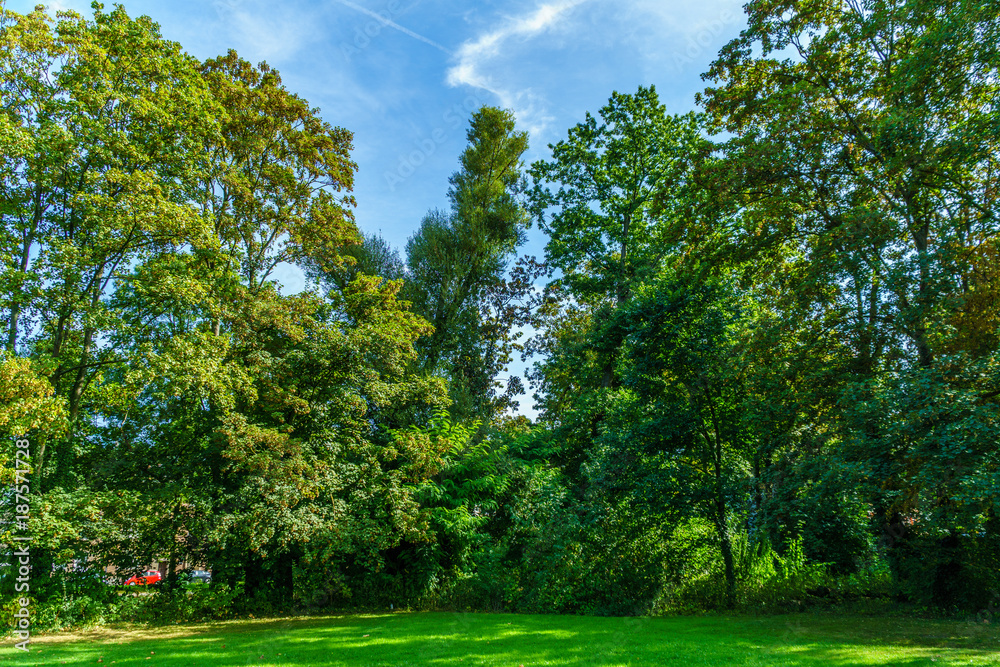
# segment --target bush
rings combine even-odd
[[[789,544],[783,556],[776,553],[767,539],[752,540],[745,532],[737,536],[735,543],[741,576],[738,582],[738,597],[740,606],[747,609],[775,612],[799,609],[814,601],[816,592],[823,590],[828,578],[826,564],[808,562],[803,547],[803,539],[799,536]]]
[[[758,612],[780,612],[796,610],[821,602],[828,596],[830,577],[825,564],[808,562],[801,537],[792,540],[783,555],[776,552],[768,540],[760,535],[752,536],[746,531],[735,533],[732,542],[737,579],[737,604],[740,610]],[[693,519],[680,523],[674,530],[669,541],[669,553],[665,563],[665,573],[663,590],[653,609],[662,613],[688,613],[707,610],[725,609],[725,580],[717,533],[707,520]]]
[[[719,551],[717,534],[710,522],[702,519],[692,519],[678,523],[668,538],[661,591],[652,609],[659,613],[685,613],[724,608],[725,590],[723,566]]]
[[[56,599],[36,605],[32,622],[33,629],[42,630],[58,630],[101,625],[116,620],[113,616],[114,608],[101,599],[95,599],[88,596],[71,596],[64,598]]]
[[[178,589],[172,592],[156,589],[118,592],[111,588],[110,595],[72,595],[54,598],[33,605],[32,630],[53,631],[97,626],[118,622],[148,623],[153,624],[211,619],[215,620],[233,617],[243,592],[241,588],[231,589],[224,583],[213,587],[203,587],[193,590]],[[16,600],[3,605],[1,614],[9,628]]]

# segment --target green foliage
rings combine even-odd
[[[6,434],[8,438],[27,434],[43,436],[48,435],[57,435],[65,426],[66,411],[64,403],[53,397],[53,387],[46,381],[44,368],[39,368],[41,364],[0,351],[0,425],[0,433]]]
[[[706,76],[705,115],[669,116],[653,87],[613,96],[526,171],[521,161],[529,145],[512,112],[485,106],[473,114],[446,210],[429,212],[405,247],[406,263],[385,241],[354,226],[352,133],[325,121],[266,64],[252,65],[233,52],[201,63],[161,36],[156,23],[95,4],[93,15],[0,12],[0,437],[0,482],[10,485],[13,437],[27,434],[31,443],[33,601],[39,629],[123,621],[162,622],[303,609],[400,606],[613,614],[734,608],[772,612],[829,604],[983,610],[1000,586],[1000,331],[997,204],[999,8],[989,3],[753,1],[747,4],[748,28],[722,50]],[[541,415],[538,425],[511,415],[523,384],[500,378],[517,352],[542,355],[531,374]],[[123,576],[148,569],[155,560],[166,565],[166,581],[149,595],[125,595],[86,576],[111,565]],[[284,296],[272,273],[286,261],[304,268],[310,289]],[[547,236],[544,264],[517,254],[533,219]],[[212,586],[187,589],[178,574],[192,562],[213,570]],[[5,500],[0,517],[8,534],[14,508]],[[9,579],[4,578],[4,614],[11,614]],[[727,134],[717,145],[704,131]],[[534,282],[550,277],[541,297]]]
[[[504,386],[497,378],[512,360],[519,334],[513,329],[521,318],[521,304],[529,297],[532,286],[530,266],[508,271],[511,258],[524,239],[527,216],[516,196],[521,186],[521,157],[528,147],[527,133],[516,131],[512,112],[485,106],[473,114],[467,135],[469,144],[460,159],[461,169],[450,178],[451,212],[431,211],[406,245],[407,280],[404,295],[413,305],[414,312],[425,318],[435,329],[432,334],[419,342],[421,370],[448,378],[453,402],[451,412],[457,419],[478,419],[486,423],[499,419],[522,388],[521,381],[513,378]]]
[[[613,467],[603,475],[609,478],[621,466],[622,492],[645,499],[654,508],[677,515],[702,517],[711,521],[718,531],[729,605],[735,604],[738,572],[734,561],[731,528],[739,508],[741,489],[751,471],[752,452],[747,426],[743,420],[742,398],[745,394],[739,342],[749,320],[729,285],[707,283],[691,285],[668,276],[658,282],[641,288],[620,314],[627,337],[620,365],[623,387],[616,397],[611,425],[603,439],[607,444],[599,459]],[[623,458],[619,452],[631,448],[637,456]]]
[[[764,535],[741,530],[732,535],[734,558],[738,575],[736,586],[737,608],[750,613],[781,613],[834,604],[856,608],[860,601],[875,601],[886,608],[895,591],[884,563],[877,563],[849,575],[834,575],[825,564],[812,562],[807,558],[801,537],[791,540],[783,553],[778,553]],[[660,613],[695,613],[705,609],[723,609],[726,605],[724,566],[718,548],[719,538],[711,523],[701,518],[679,522],[670,537],[665,561],[664,586],[654,608]]]
[[[615,93],[599,113],[600,121],[588,113],[584,121],[569,130],[567,139],[551,146],[552,160],[532,164],[531,211],[549,237],[546,253],[548,263],[562,271],[561,281],[574,297],[589,305],[606,298],[620,303],[626,299],[635,284],[654,275],[660,264],[676,247],[672,235],[680,221],[686,201],[680,195],[667,201],[657,196],[667,187],[680,194],[690,178],[691,159],[706,146],[699,134],[699,121],[695,115],[668,117],[654,87],[640,87],[634,95]]]
[[[241,589],[231,590],[225,584],[215,587],[176,591],[172,593],[159,590],[151,591],[138,595],[111,589],[99,594],[61,596],[36,605],[32,623],[32,628],[43,631],[54,631],[96,627],[117,623],[136,623],[160,625],[171,623],[226,619],[232,617],[238,608],[238,601],[242,594]]]
[[[387,241],[378,235],[365,235],[360,243],[345,246],[338,263],[322,265],[305,262],[307,272],[326,289],[335,289],[342,292],[361,274],[380,277],[387,281],[402,280],[406,270],[397,250],[390,247]]]
[[[995,211],[996,131],[996,39],[1000,18],[996,6],[961,2],[945,11],[937,2],[843,4],[754,2],[747,5],[748,29],[724,48],[706,76],[711,85],[701,97],[711,128],[731,136],[703,171],[727,226],[724,233],[703,233],[702,253],[713,265],[735,269],[766,312],[773,312],[771,350],[759,350],[760,365],[771,364],[768,383],[791,409],[763,414],[770,442],[760,465],[781,495],[769,501],[771,514],[788,517],[821,502],[847,509],[866,505],[872,517],[870,542],[883,552],[910,600],[941,605],[977,605],[959,583],[972,563],[957,545],[967,540],[988,549],[989,537],[981,527],[994,496],[985,486],[993,474],[994,443],[980,445],[976,433],[996,430],[995,399],[989,359],[995,352],[995,280],[985,257],[992,257],[998,228]],[[826,558],[833,550],[814,544],[823,531],[814,530],[806,548]],[[856,558],[866,550],[855,528],[850,531]],[[850,571],[848,553],[835,556],[841,570]]]

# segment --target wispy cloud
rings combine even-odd
[[[451,86],[468,85],[488,91],[499,97],[502,105],[514,109],[519,118],[528,123],[530,131],[538,132],[551,119],[547,118],[539,97],[529,88],[513,90],[499,84],[484,71],[484,65],[501,54],[506,43],[513,39],[527,40],[558,25],[566,13],[587,0],[558,0],[539,5],[532,11],[525,15],[509,19],[497,28],[461,45],[455,55],[457,63],[448,69],[446,81]]]
[[[385,26],[391,27],[400,32],[429,45],[449,55],[453,54],[445,47],[436,42],[400,25],[383,15],[372,11],[366,8],[348,0],[335,0],[339,3],[357,11],[365,14],[375,19]]]

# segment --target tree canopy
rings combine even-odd
[[[512,111],[485,105],[472,113],[457,169],[401,250],[355,221],[353,136],[287,87],[276,69],[233,52],[201,62],[162,37],[156,22],[95,4],[93,14],[0,11],[0,481],[0,534],[21,525],[13,466],[29,439],[33,598],[54,627],[109,620],[157,620],[351,607],[406,607],[620,614],[736,608],[777,611],[856,601],[975,612],[988,608],[1000,583],[1000,301],[998,183],[1000,4],[964,1],[751,0],[745,30],[719,51],[691,113],[670,115],[653,86],[617,92],[528,165],[528,137]],[[156,594],[126,598],[87,572],[125,578],[155,565],[166,575]],[[286,263],[300,267],[310,282],[299,294],[282,293],[275,270]],[[518,414],[526,383],[509,370],[521,354],[539,413],[534,421]],[[194,567],[212,570],[210,587],[186,592],[183,575]],[[541,260],[523,253],[532,226],[545,238]],[[14,596],[12,577],[2,577],[4,601]]]

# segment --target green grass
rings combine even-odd
[[[29,655],[13,649],[9,638],[0,652],[0,665],[195,665],[199,666],[428,665],[695,665],[702,666],[757,665],[891,666],[1000,665],[1000,633],[997,626],[980,623],[889,617],[853,617],[825,614],[803,614],[771,617],[719,616],[655,618],[607,618],[562,616],[446,613],[398,613],[224,622],[153,629],[123,628],[43,636],[34,641]]]

